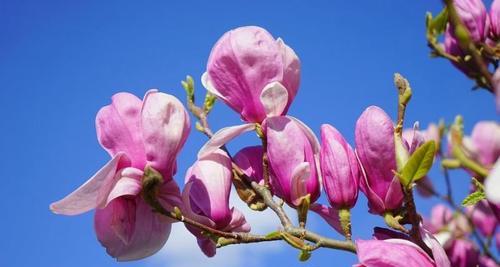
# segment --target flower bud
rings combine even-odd
[[[284,116],[267,118],[264,127],[266,133],[268,146],[267,149],[270,166],[274,175],[271,181],[276,195],[285,200],[290,206],[297,206],[300,202],[301,198],[310,195],[310,203],[314,203],[320,195],[320,186],[318,172],[315,157],[315,148],[301,124],[295,120]]]
[[[249,122],[262,122],[269,111],[261,101],[261,96],[266,88],[270,85],[277,82],[284,90],[280,90],[280,97],[285,98],[282,105],[274,115],[284,115],[296,95],[300,80],[300,62],[295,52],[280,39],[274,39],[272,35],[264,29],[256,26],[248,26],[234,29],[224,34],[217,42],[213,48],[209,57],[206,74],[202,77],[205,87],[241,115],[242,119]]]
[[[403,196],[399,180],[392,171],[397,170],[395,150],[394,131],[393,123],[389,116],[380,108],[375,106],[371,106],[366,109],[359,118],[356,124],[355,134],[356,150],[361,165],[362,175],[360,185],[361,191],[367,196],[369,208],[371,213],[379,214],[399,208],[402,204]]]
[[[471,138],[472,144],[476,153],[476,160],[484,166],[491,169],[494,164],[500,155],[500,126],[497,122],[493,121],[479,121],[474,127],[471,134]]]
[[[346,208],[350,209],[354,206],[357,200],[358,194],[359,178],[361,174],[358,161],[353,150],[340,133],[335,128],[330,125],[324,124],[321,128],[321,139],[320,164],[323,181],[323,185],[329,201],[332,206],[337,209]]]

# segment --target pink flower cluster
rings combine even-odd
[[[196,222],[224,232],[249,232],[251,228],[242,213],[229,204],[233,175],[233,161],[254,182],[264,184],[264,147],[269,167],[270,190],[294,209],[307,197],[311,210],[321,215],[338,233],[346,234],[340,224],[339,210],[349,210],[356,205],[359,189],[367,197],[370,213],[383,215],[402,209],[404,195],[399,179],[394,172],[398,167],[396,161],[396,145],[403,147],[407,155],[412,155],[426,140],[440,140],[436,126],[432,126],[424,133],[417,129],[406,131],[403,140],[395,138],[394,122],[381,107],[370,106],[360,115],[355,128],[355,144],[354,149],[336,128],[326,124],[321,126],[320,141],[311,129],[298,119],[286,114],[298,91],[300,80],[300,62],[295,52],[280,39],[276,39],[263,28],[249,26],[232,30],[223,35],[212,49],[202,81],[206,88],[240,115],[245,124],[220,129],[200,150],[196,162],[187,170],[182,194],[173,177],[177,173],[176,159],[186,140],[190,129],[189,117],[183,105],[173,96],[152,90],[141,100],[129,93],[120,93],[113,96],[111,105],[103,107],[96,116],[97,139],[112,159],[89,180],[65,198],[50,205],[53,212],[72,216],[95,208],[95,229],[98,239],[110,255],[119,260],[134,260],[152,255],[164,245],[168,238],[173,220],[153,212],[142,197],[144,173],[149,169],[156,170],[163,178],[156,197],[166,210],[180,209],[182,215]],[[450,266],[444,250],[434,237],[422,227],[421,237],[432,251],[431,256],[406,235],[356,241],[359,266],[440,266]],[[244,147],[233,158],[222,147],[241,133],[256,130],[264,141],[265,146]],[[208,257],[216,254],[216,245],[213,238],[194,226],[186,224],[187,229],[197,238],[199,247]],[[498,152],[481,151],[490,141],[473,135],[475,146],[469,150],[484,164],[490,166],[498,157]],[[475,219],[485,235],[492,235],[491,214],[478,209],[470,212]],[[472,13],[467,24],[475,25],[479,38],[486,38],[485,29],[490,28],[476,23],[483,15]],[[454,257],[466,248],[446,243],[444,247],[454,266],[459,266]],[[429,226],[433,234],[440,235],[443,224],[434,222]],[[330,205],[317,204],[322,190]],[[454,236],[446,242],[460,242]],[[446,223],[451,220],[446,213]]]

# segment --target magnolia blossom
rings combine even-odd
[[[402,204],[403,196],[400,183],[397,177],[393,174],[393,170],[397,170],[393,123],[389,116],[380,108],[375,106],[370,106],[362,113],[357,122],[355,131],[356,151],[362,168],[363,174],[360,184],[361,191],[367,196],[369,208],[371,213],[379,214],[399,208]]]
[[[96,116],[97,135],[99,142],[112,158],[97,173],[81,186],[63,199],[51,205],[51,210],[57,214],[74,215],[95,209],[95,228],[98,239],[110,255],[121,261],[139,259],[152,255],[163,246],[169,235],[172,221],[154,212],[144,201],[141,195],[143,174],[147,165],[160,172],[164,180],[158,191],[158,199],[167,210],[181,205],[179,189],[172,178],[175,173],[177,155],[183,146],[190,130],[189,116],[179,100],[170,95],[151,90],[146,95],[143,102],[132,94],[120,93],[113,96],[111,105],[103,107]]]
[[[270,117],[265,122],[264,127],[267,138],[269,164],[274,174],[273,179],[273,189],[277,195],[286,201],[290,205],[295,206],[299,204],[301,198],[309,195],[311,203],[317,200],[320,194],[320,189],[319,172],[316,155],[318,151],[317,140],[312,141],[308,136],[308,134],[300,123],[286,116]]]
[[[484,200],[477,203],[476,205],[467,207],[467,212],[471,218],[473,223],[479,231],[482,234],[487,237],[491,237],[495,232],[498,222],[496,217],[487,201]]]
[[[183,201],[186,208],[186,212],[189,217],[207,226],[227,232],[235,231],[238,232],[250,232],[250,226],[246,221],[243,214],[235,208],[229,208],[229,199],[231,188],[232,169],[231,160],[226,153],[221,150],[218,150],[205,158],[197,161],[186,173],[186,184],[183,193]],[[204,254],[210,257],[214,256],[216,252],[216,245],[209,237],[205,235],[197,228],[186,224],[187,229],[197,237],[198,244]]]
[[[456,239],[451,242],[451,244],[446,247],[445,250],[450,260],[450,263],[455,267],[463,267],[476,266],[479,262],[479,252],[477,248],[471,241],[464,239]]]
[[[343,208],[353,208],[357,200],[359,181],[361,173],[357,159],[353,150],[343,137],[335,128],[326,124],[321,126],[321,140],[322,142],[320,154],[320,163],[323,180],[323,185],[329,201],[332,206],[338,209]]]
[[[300,79],[300,62],[295,52],[280,39],[276,39],[264,29],[256,26],[248,26],[234,29],[224,34],[214,46],[210,54],[207,65],[207,70],[202,79],[205,87],[234,110],[240,114],[242,119],[249,122],[262,122],[269,112],[269,104],[261,100],[265,98],[280,98],[280,107],[274,111],[276,115],[282,115],[286,113],[298,90]]]

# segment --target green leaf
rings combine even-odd
[[[431,20],[428,26],[430,30],[432,30],[434,34],[439,35],[443,33],[445,31],[448,20],[448,14],[446,6],[436,17]]]
[[[480,190],[474,192],[469,195],[462,201],[462,205],[465,206],[471,206],[476,204],[480,201],[486,198],[484,191]]]
[[[435,141],[430,141],[425,143],[421,146],[417,148],[415,152],[412,154],[403,168],[401,173],[399,176],[400,181],[406,188],[410,187],[412,183],[417,181],[426,175],[432,166],[436,149]]]
[[[465,206],[471,206],[476,204],[480,201],[486,198],[484,190],[484,185],[479,182],[476,178],[472,177],[472,182],[475,186],[476,187],[476,191],[470,194],[462,201],[462,205]]]
[[[301,262],[305,262],[305,261],[309,260],[309,259],[311,256],[311,252],[306,250],[301,250],[299,255],[299,259]]]

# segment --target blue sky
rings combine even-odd
[[[257,264],[283,266],[349,266],[356,261],[352,255],[330,250],[317,251],[307,263],[298,263],[296,251],[278,243],[261,246],[240,246],[219,251],[219,257],[207,261],[201,255],[193,238],[179,225],[163,251],[153,258],[131,263],[116,263],[97,242],[94,234],[92,213],[69,218],[49,213],[48,204],[64,196],[82,183],[109,159],[97,143],[94,126],[95,115],[100,107],[109,103],[111,95],[120,91],[129,91],[141,97],[151,87],[185,99],[179,81],[189,74],[199,81],[212,45],[226,30],[245,25],[258,25],[267,29],[276,37],[282,37],[296,52],[302,60],[302,81],[300,91],[289,113],[300,118],[318,133],[321,123],[332,123],[352,143],[356,119],[368,105],[379,105],[395,118],[396,92],[392,83],[393,72],[400,72],[410,80],[414,93],[407,117],[407,127],[417,120],[424,126],[441,118],[451,121],[458,112],[465,117],[467,132],[478,120],[497,120],[493,98],[487,91],[471,92],[472,83],[444,60],[429,58],[424,35],[424,16],[426,11],[440,11],[439,1],[304,1],[141,1],[70,1],[0,0],[0,113],[2,117],[0,166],[3,174],[0,228],[3,236],[0,245],[0,266],[196,266],[253,266]],[[372,226],[381,223],[380,219],[367,213],[365,197],[361,197],[353,213],[355,238],[369,238]],[[197,151],[206,140],[201,134],[193,131],[179,159],[179,172],[176,179],[182,181],[185,170],[193,163]],[[219,102],[210,117],[213,130],[240,123],[238,116]],[[465,174],[455,170],[452,174],[453,185],[458,196],[463,196],[467,190]],[[244,145],[258,142],[252,134],[231,142],[230,149],[234,152]],[[310,226],[327,235],[339,237],[318,219],[313,219]],[[253,222],[264,231],[274,228],[267,216],[261,216]],[[426,214],[436,201],[419,199],[418,207]],[[443,188],[442,177],[437,169],[430,174],[438,188]]]

